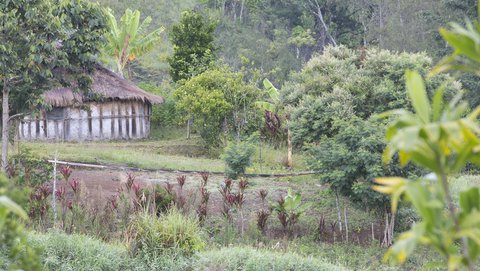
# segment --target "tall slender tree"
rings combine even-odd
[[[200,13],[193,11],[186,11],[182,13],[181,21],[173,26],[170,36],[174,49],[174,54],[168,61],[170,65],[170,74],[174,82],[184,79],[189,79],[193,76],[206,70],[215,59],[214,55],[216,50],[214,43],[214,32],[218,24],[211,19],[203,17]]]

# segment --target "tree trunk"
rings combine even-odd
[[[227,118],[225,115],[223,124],[224,138],[224,146],[227,146],[228,142],[228,125]]]
[[[187,134],[186,138],[189,139],[191,138],[191,119],[188,119],[187,122]]]
[[[379,4],[379,29],[380,27],[379,35],[378,40],[379,38],[379,46],[382,47],[383,47],[383,36],[384,26],[383,15],[384,17],[383,8],[383,2],[382,0]]]
[[[342,231],[342,219],[340,207],[339,196],[337,189],[334,189],[335,194],[336,198],[336,206],[338,219],[339,229],[341,233]]]
[[[308,0],[309,4],[310,4],[311,12],[318,18],[318,22],[320,26],[320,42],[319,47],[320,45],[322,52],[327,43],[327,38],[333,46],[337,46],[337,44],[335,40],[331,34],[330,35],[329,29],[324,19],[323,13],[320,5],[317,0]]]
[[[386,207],[385,212],[385,220],[384,237],[381,244],[382,247],[388,247],[392,245],[393,243],[393,239],[395,220],[395,214],[393,213],[389,213]]]
[[[348,229],[348,225],[347,210],[345,204],[344,207],[344,213],[345,229],[345,233],[346,241],[348,244],[349,240]]]
[[[240,23],[242,23],[242,19],[244,11],[245,0],[243,0],[241,1],[240,16],[239,14]]]
[[[2,169],[1,169],[3,173],[7,173],[8,161],[8,149],[9,137],[8,139],[9,133],[9,91],[7,87],[7,83],[6,79],[4,79],[2,101],[2,156],[1,165]]]
[[[287,162],[288,168],[292,169],[293,167],[293,162],[292,155],[293,151],[292,140],[292,134],[289,128],[287,128]]]

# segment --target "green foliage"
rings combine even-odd
[[[283,227],[287,229],[292,233],[294,226],[298,223],[300,216],[312,205],[308,204],[302,203],[302,199],[301,195],[297,191],[294,195],[290,187],[287,193],[284,197],[282,196],[277,202],[277,203],[272,205],[272,209],[277,212],[277,216],[281,223]]]
[[[166,190],[163,186],[159,185],[155,185],[153,192],[154,194],[154,202],[156,206],[155,210],[157,211],[157,215],[168,210],[168,208],[172,207],[174,200],[173,195]]]
[[[140,251],[154,255],[159,255],[167,253],[171,250],[186,254],[191,254],[204,248],[205,244],[202,237],[200,227],[198,221],[194,218],[184,215],[177,210],[173,208],[159,217],[152,216],[147,214],[140,214],[131,224],[131,229],[135,237],[133,241],[132,248],[137,254]]]
[[[173,25],[170,37],[173,44],[174,53],[172,57],[168,59],[171,68],[170,73],[171,78],[175,82],[188,79],[207,70],[211,63],[216,58],[214,56],[216,49],[214,45],[214,32],[217,26],[216,22],[208,18],[204,18],[201,14],[195,11],[186,11],[182,13],[182,18],[177,24]]]
[[[130,254],[124,245],[107,243],[84,235],[74,234],[69,235],[57,232],[43,233],[31,232],[27,234],[27,241],[37,250],[42,251],[41,255],[43,268],[47,270],[86,271],[114,271],[121,270],[132,271],[155,270],[163,270],[167,271],[174,270],[189,270],[190,263],[190,259],[179,255],[171,254],[154,255],[142,252],[134,257]],[[38,270],[36,269],[26,268],[23,270]],[[0,254],[0,263],[4,255]]]
[[[332,189],[350,197],[353,201],[365,206],[382,209],[388,201],[386,197],[369,189],[374,178],[385,175],[395,175],[404,176],[415,175],[420,173],[416,168],[410,167],[403,169],[393,163],[382,165],[382,152],[386,145],[383,135],[385,124],[379,121],[373,119],[363,120],[355,116],[350,120],[339,120],[333,123],[338,132],[331,137],[325,137],[317,144],[308,146],[307,151],[311,158],[308,159],[309,167],[319,172],[319,176],[321,181],[330,185]]]
[[[178,110],[185,113],[186,119],[195,118],[195,126],[199,131],[202,138],[208,146],[218,146],[220,143],[220,134],[223,128],[225,133],[229,127],[232,127],[238,138],[249,118],[253,113],[251,109],[256,96],[255,87],[244,82],[244,75],[240,72],[232,72],[228,67],[223,67],[208,70],[194,77],[187,81],[174,92],[177,102],[176,106]]]
[[[134,60],[138,57],[152,49],[160,40],[160,35],[164,30],[163,26],[149,33],[146,32],[152,20],[148,15],[140,24],[140,11],[137,10],[133,11],[129,9],[126,9],[120,20],[120,25],[117,24],[117,21],[111,9],[106,9],[108,31],[106,36],[107,42],[105,49],[106,54],[114,58],[115,60],[117,71],[120,75],[124,76],[124,70],[127,63]]]
[[[94,68],[93,56],[98,52],[105,30],[105,22],[103,14],[98,6],[88,1],[81,0],[67,1],[59,1],[54,4],[48,0],[40,0],[30,1],[22,0],[20,1],[3,1],[0,5],[0,25],[4,37],[0,46],[0,79],[2,83],[0,88],[11,92],[12,113],[17,113],[41,102],[39,96],[49,85],[53,76],[56,82],[69,83],[71,75],[78,83],[78,87],[84,91],[90,80],[84,74]],[[52,69],[62,69],[66,71],[60,75]],[[33,89],[31,85],[37,86]]]
[[[301,72],[294,74],[292,80],[286,83],[282,90],[282,95],[286,104],[292,105],[290,126],[294,142],[301,145],[319,141],[322,136],[331,136],[337,133],[337,128],[333,125],[336,119],[350,120],[354,115],[366,120],[373,114],[396,108],[409,106],[402,84],[404,76],[404,70],[409,68],[416,69],[425,75],[431,64],[431,59],[424,54],[393,53],[385,50],[369,49],[354,51],[341,46],[326,48],[323,54],[314,57],[306,64]],[[444,75],[430,79],[427,83],[428,90],[432,90],[440,84],[441,80],[450,78]],[[459,90],[459,83],[448,83],[449,92]]]
[[[46,163],[45,160],[40,158],[32,153],[30,149],[26,147],[21,147],[18,153],[11,156],[9,163],[9,174],[14,177],[17,183],[27,186],[36,186],[44,183],[51,180],[51,174],[53,170],[53,167],[51,163]]]
[[[388,144],[384,154],[384,160],[388,162],[394,153],[398,152],[400,164],[405,166],[410,161],[434,173],[435,181],[428,180],[424,178],[413,181],[397,177],[385,178],[380,178],[375,181],[380,185],[373,187],[377,191],[391,195],[392,211],[396,211],[399,199],[403,195],[410,201],[422,219],[412,226],[411,230],[400,235],[397,241],[386,254],[386,258],[392,258],[397,262],[403,263],[413,252],[418,244],[426,244],[436,249],[444,258],[450,271],[462,268],[473,270],[473,265],[480,255],[479,203],[480,190],[476,187],[467,189],[459,193],[459,207],[455,208],[448,182],[448,175],[456,174],[469,162],[479,165],[477,149],[480,144],[478,118],[480,107],[467,114],[468,103],[460,101],[460,95],[448,103],[443,99],[444,89],[440,88],[436,92],[431,102],[428,98],[423,80],[419,74],[408,70],[406,76],[406,85],[415,113],[404,110],[398,110],[386,113],[386,115],[397,115],[396,119],[391,123],[386,133]]]
[[[200,254],[195,266],[195,270],[249,270],[253,271],[268,270],[301,270],[303,271],[312,270],[318,271],[323,270],[327,271],[334,270],[346,270],[345,268],[333,265],[321,259],[309,257],[303,257],[294,253],[282,253],[244,247],[230,247],[217,250],[209,250]]]
[[[122,246],[118,245],[107,244],[103,242],[84,235],[76,235],[78,234],[68,235],[63,233],[55,232],[43,234],[33,232],[28,234],[28,242],[37,249],[42,251],[41,257],[43,265],[46,270],[84,271],[90,270],[101,271],[130,270],[128,261],[131,260],[126,249]]]
[[[465,28],[457,23],[451,23],[450,30],[444,28],[440,28],[440,33],[445,41],[453,48],[453,53],[445,58],[432,70],[432,74],[448,71],[455,70],[474,73],[480,75],[478,67],[480,60],[480,52],[479,48],[480,42],[480,8],[478,11],[478,18],[473,22],[467,19]]]
[[[20,206],[4,194],[12,192],[10,190],[6,191],[4,184],[7,178],[2,174],[0,177],[1,181],[0,186],[0,256],[0,269],[7,270],[41,270],[38,257],[36,252],[26,241],[21,221],[16,218],[19,218],[23,220],[27,219],[27,215],[21,206]]]
[[[225,148],[222,157],[226,164],[226,173],[227,177],[232,179],[236,179],[244,175],[246,171],[247,167],[251,166],[252,162],[252,157],[255,152],[255,141],[259,139],[255,134],[248,139],[244,141],[236,142],[238,141],[230,142]]]
[[[163,129],[167,126],[176,126],[180,123],[181,117],[177,111],[176,108],[175,98],[173,96],[173,90],[170,85],[166,84],[162,84],[161,86],[157,86],[152,83],[140,83],[139,86],[140,88],[156,95],[162,96],[165,100],[164,104],[153,105],[152,108],[151,120],[151,124],[155,126],[162,127],[159,129]]]

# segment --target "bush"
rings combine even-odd
[[[245,247],[230,247],[217,250],[206,251],[200,254],[195,265],[195,270],[247,270],[251,271],[276,270],[281,271],[288,270],[305,271],[312,270],[319,271],[346,270],[345,268],[328,263],[319,258],[305,257],[292,253],[282,253]]]
[[[178,125],[181,121],[180,117],[176,110],[175,105],[175,101],[171,93],[172,89],[170,85],[166,84],[159,86],[149,83],[143,82],[139,84],[139,87],[148,92],[157,95],[162,96],[166,101],[162,104],[152,106],[152,111],[151,120],[152,126],[163,126],[161,127],[170,126],[174,126]]]
[[[8,176],[16,178],[16,182],[20,184],[30,186],[34,186],[39,185],[51,180],[51,174],[53,171],[53,165],[37,157],[33,154],[29,148],[22,147],[18,153],[14,155],[10,158],[9,163]]]
[[[191,254],[204,248],[205,244],[202,238],[199,224],[197,220],[191,217],[183,215],[177,209],[173,208],[163,214],[158,218],[145,213],[138,216],[131,224],[131,230],[134,237],[131,249],[137,254],[141,252],[150,253],[156,255],[166,253],[173,251],[183,254]]]
[[[162,186],[158,184],[152,189],[154,190],[146,189],[148,188],[143,189],[143,194],[148,198],[150,198],[151,202],[155,204],[155,210],[157,214],[158,215],[159,215],[167,210],[171,207],[174,201],[173,195],[166,190],[165,187]]]
[[[232,179],[236,179],[240,176],[244,175],[247,167],[251,165],[252,161],[252,157],[255,152],[255,146],[252,142],[256,135],[252,135],[247,141],[237,142],[230,142],[224,151],[222,158],[226,164],[226,173],[227,177]]]

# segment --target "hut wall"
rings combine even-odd
[[[148,137],[150,132],[150,120],[151,108],[150,104],[138,101],[114,101],[103,103],[91,103],[87,105],[88,109],[70,107],[66,108],[55,108],[48,112],[44,112],[37,116],[29,116],[24,118],[19,125],[19,132],[20,138],[28,140],[45,140],[68,141],[100,140],[119,139],[136,139]]]

